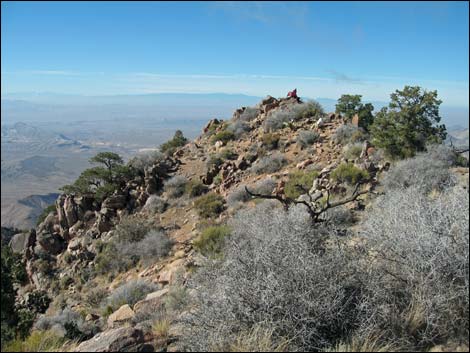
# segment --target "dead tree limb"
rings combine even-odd
[[[337,207],[348,203],[356,200],[360,196],[364,194],[368,193],[368,190],[359,191],[359,187],[364,183],[362,182],[356,184],[353,193],[348,197],[342,200],[330,204],[330,191],[326,189],[326,201],[324,205],[319,208],[316,201],[322,197],[322,195],[315,198],[314,200],[307,190],[306,194],[307,193],[311,202],[310,203],[304,200],[297,200],[287,197],[279,195],[266,195],[253,192],[250,191],[246,185],[245,190],[247,194],[255,198],[270,199],[274,199],[282,203],[285,210],[288,210],[292,204],[302,204],[306,206],[313,223],[319,223],[324,221],[319,217],[329,209]],[[306,190],[304,187],[299,185],[302,190]]]

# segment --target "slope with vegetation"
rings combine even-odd
[[[394,93],[389,107],[373,115],[373,106],[361,103],[361,96],[342,95],[335,113],[326,114],[317,102],[303,102],[296,98],[266,98],[254,107],[237,109],[230,120],[211,119],[199,137],[190,142],[179,132],[158,151],[139,155],[126,163],[117,155],[103,152],[90,160],[98,165],[84,171],[74,184],[63,187],[64,192],[34,230],[2,236],[2,335],[2,351],[62,350],[77,351],[376,351],[447,349],[468,349],[468,162],[460,152],[439,143],[445,138],[445,128],[439,124],[437,93],[412,87]]]

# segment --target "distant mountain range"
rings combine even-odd
[[[41,94],[29,93],[2,94],[2,120],[11,123],[22,121],[27,122],[74,121],[82,120],[87,121],[125,119],[158,119],[176,120],[183,119],[208,119],[214,117],[229,118],[234,110],[242,106],[251,106],[256,104],[264,97],[239,94],[209,93],[166,93],[123,95],[91,96],[45,93]],[[469,107],[455,107],[443,105],[441,109],[441,114],[445,123],[449,125],[459,124],[468,128]],[[320,97],[315,99],[329,112],[335,110],[336,99]],[[384,101],[366,101],[372,103],[377,111],[388,103]],[[311,97],[304,97],[305,101]]]

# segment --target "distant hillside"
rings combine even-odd
[[[13,227],[23,229],[28,229],[35,226],[38,217],[46,207],[54,203],[59,194],[54,193],[43,195],[32,195],[19,200],[15,203],[10,204],[5,210],[2,210],[2,226]]]

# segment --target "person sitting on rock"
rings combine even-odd
[[[287,97],[298,98],[297,94],[297,90],[296,87],[293,91],[289,91],[287,95]]]

